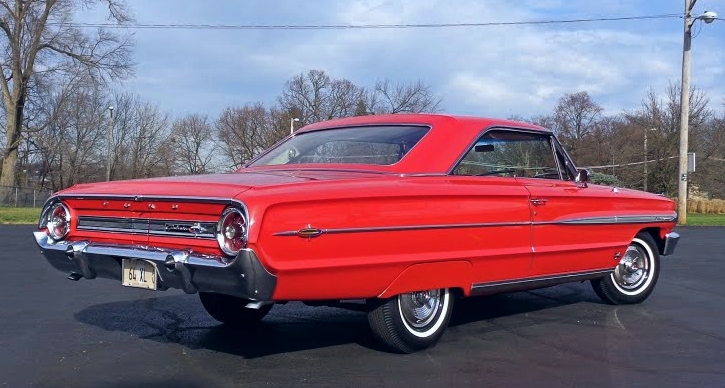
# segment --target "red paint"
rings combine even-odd
[[[78,185],[59,194],[78,196],[102,196],[66,200],[74,217],[81,215],[205,221],[217,221],[226,203],[200,203],[194,200],[162,201],[153,197],[173,196],[238,200],[246,205],[249,215],[248,247],[254,250],[264,266],[278,278],[274,300],[299,300],[386,297],[398,293],[438,287],[457,287],[466,295],[474,284],[615,267],[614,255],[622,251],[638,231],[653,227],[661,237],[672,229],[674,222],[615,224],[561,224],[562,220],[618,216],[673,214],[675,204],[669,199],[637,191],[595,186],[580,188],[573,182],[536,179],[454,176],[446,175],[485,129],[499,126],[543,131],[542,127],[502,120],[436,115],[380,115],[337,120],[307,126],[295,134],[341,126],[402,123],[430,125],[432,130],[399,162],[390,166],[350,165],[289,165],[243,168],[234,173]],[[72,230],[68,238],[191,250],[209,254],[222,254],[215,240],[184,239],[179,237],[141,236]],[[304,238],[293,233],[309,227],[324,231],[320,236]],[[544,206],[532,206],[531,198],[547,199]],[[103,196],[127,196],[132,199],[108,199]]]

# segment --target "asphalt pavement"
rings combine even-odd
[[[119,283],[106,279],[70,281],[45,261],[31,237],[33,226],[0,226],[0,387],[125,387],[243,387],[250,386],[456,387],[461,386],[584,387],[725,387],[725,228],[679,227],[682,238],[675,255],[662,258],[660,280],[652,296],[642,305],[612,306],[601,303],[586,282],[537,290],[458,301],[450,328],[436,347],[413,355],[390,354],[380,349],[368,327],[364,313],[325,307],[309,307],[297,302],[275,306],[259,327],[251,330],[230,329],[213,320],[204,311],[197,296],[175,291],[155,292],[122,287]]]

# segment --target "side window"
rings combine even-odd
[[[453,175],[519,177],[553,179],[562,179],[559,167],[562,163],[558,159],[549,135],[505,130],[492,130],[482,136],[453,170]],[[568,173],[564,172],[564,180]]]

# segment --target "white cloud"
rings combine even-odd
[[[449,112],[501,116],[516,114],[528,116],[549,112],[561,94],[586,90],[601,104],[617,113],[623,109],[636,109],[648,88],[662,89],[680,77],[681,25],[677,18],[637,22],[615,22],[563,25],[539,25],[430,29],[371,29],[282,31],[232,30],[217,31],[181,30],[142,31],[138,33],[138,78],[127,85],[143,96],[150,90],[164,109],[183,112],[206,109],[211,116],[227,105],[255,101],[273,103],[285,81],[295,74],[312,69],[323,69],[335,77],[343,77],[368,86],[381,76],[401,81],[423,80],[444,97],[443,106]],[[657,4],[647,1],[574,2],[561,0],[525,0],[514,2],[506,0],[459,0],[454,3],[441,0],[377,0],[341,1],[323,0],[301,3],[297,1],[255,2],[218,1],[212,8],[206,2],[184,1],[185,7],[179,7],[177,1],[137,1],[133,3],[139,22],[153,22],[251,24],[378,24],[512,21],[650,14],[679,12],[678,1],[668,0]],[[723,78],[723,34],[725,23],[714,23],[701,31],[693,56],[693,81],[709,92],[713,101],[719,101],[725,90]]]

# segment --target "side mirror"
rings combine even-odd
[[[587,185],[590,181],[590,174],[588,170],[586,169],[580,169],[575,177],[575,181],[579,187],[587,187]]]

